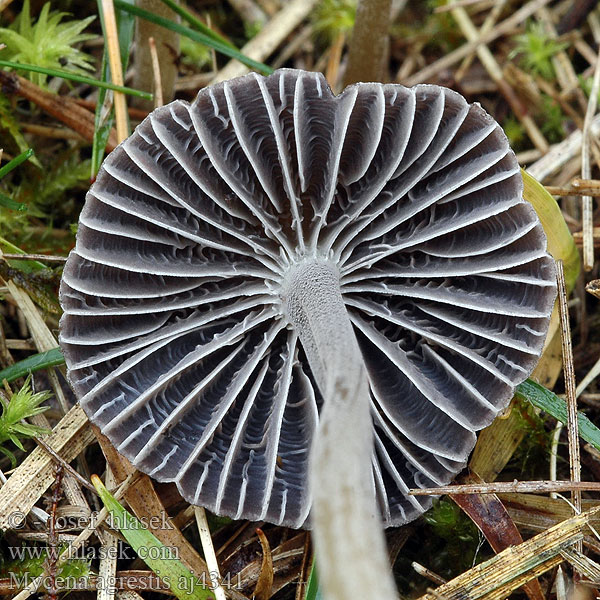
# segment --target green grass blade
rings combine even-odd
[[[97,87],[109,89],[149,100],[153,100],[153,95],[150,93],[122,86],[115,85],[111,83],[102,81],[92,78],[74,74],[66,71],[55,69],[46,68],[28,64],[11,62],[11,61],[0,60],[0,67],[5,67],[13,69],[42,73],[52,77],[58,77]]]
[[[34,154],[34,150],[30,148],[24,152],[14,158],[4,166],[5,167],[0,168],[0,178],[4,177],[7,174],[15,168],[30,158]]]
[[[106,146],[114,120],[114,113],[112,108],[107,115],[103,118],[103,108],[107,90],[101,88],[99,91],[95,113],[94,130],[94,135],[92,145],[91,170],[91,180],[94,180],[98,172],[104,156]],[[101,72],[101,81],[108,81],[109,71],[107,56],[107,51],[105,50],[102,61]]]
[[[237,50],[204,34],[139,8],[136,6],[131,6],[120,0],[114,0],[115,7],[187,37],[197,42],[202,43],[227,56],[236,59],[247,66],[267,75],[272,73],[273,69],[264,64],[247,57]]]
[[[48,351],[33,355],[6,368],[0,371],[0,382],[4,379],[11,382],[32,372],[64,364],[65,360],[61,350],[58,347]]]
[[[313,560],[313,564],[309,576],[306,591],[305,600],[323,600],[323,597],[319,589],[318,582],[318,578],[316,568],[316,564]]]
[[[173,555],[175,550],[166,546],[148,530],[144,528],[141,522],[127,511],[108,491],[97,475],[93,475],[91,479],[105,506],[113,517],[115,524],[127,541],[140,557],[170,588],[173,594],[180,600],[214,600],[214,595],[212,591],[202,585],[201,580],[197,578]]]
[[[183,7],[172,0],[160,0],[174,12],[179,15],[194,28],[209,37],[221,43],[230,47],[235,50],[238,50],[232,43],[208,27]]]
[[[22,211],[26,211],[28,207],[24,204],[14,200],[8,196],[0,192],[0,206],[13,210]]]
[[[46,265],[36,260],[10,260],[4,259],[10,266],[19,270],[25,273],[30,273],[47,269]],[[22,249],[0,236],[0,251],[11,254],[27,254]]]
[[[515,394],[518,398],[528,401],[538,408],[549,414],[559,421],[565,424],[567,423],[567,406],[566,401],[549,390],[529,379],[517,387]],[[598,450],[600,450],[600,430],[583,413],[578,413],[579,434],[586,441],[592,445]]]

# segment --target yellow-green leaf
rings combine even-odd
[[[548,240],[548,251],[554,259],[563,261],[566,285],[569,291],[573,289],[580,270],[580,259],[578,250],[557,203],[553,196],[534,178],[525,171],[521,169],[524,185],[523,197],[534,207],[544,229]]]

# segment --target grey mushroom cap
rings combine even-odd
[[[88,417],[135,466],[159,481],[175,482],[184,498],[219,514],[298,527],[307,526],[311,502],[306,482],[309,458],[323,397],[288,309],[289,294],[319,294],[318,284],[294,290],[293,266],[313,261],[330,265],[351,320],[369,376],[374,447],[371,478],[385,526],[411,521],[429,507],[431,500],[407,495],[407,489],[447,484],[464,467],[477,435],[510,401],[514,388],[531,373],[541,353],[556,292],[554,264],[546,252],[546,238],[533,208],[522,199],[522,181],[516,160],[499,125],[477,104],[469,105],[460,94],[438,86],[355,84],[335,97],[321,74],[281,69],[268,77],[252,74],[202,90],[192,105],[179,100],[154,111],[105,161],[82,210],[75,248],[65,267],[60,293],[63,309],[60,337],[71,383]]]

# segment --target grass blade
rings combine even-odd
[[[6,368],[0,371],[0,382],[5,379],[10,383],[18,378],[26,376],[35,371],[64,364],[65,360],[63,355],[61,349],[58,347],[47,351],[33,355]]]
[[[202,33],[218,42],[228,46],[235,50],[238,50],[232,43],[208,27],[184,8],[172,0],[160,0],[174,12],[180,16],[193,27]]]
[[[306,590],[305,600],[323,600],[322,594],[319,589],[315,562],[313,560],[313,564],[308,578],[308,582]]]
[[[173,594],[180,600],[214,600],[214,595],[210,587],[210,581],[205,588],[202,581],[194,576],[174,555],[176,550],[164,545],[151,532],[144,528],[141,522],[127,511],[110,493],[102,483],[98,476],[92,475],[91,480],[108,511],[112,514],[115,524],[127,541],[142,559],[170,588]]]
[[[21,154],[17,156],[7,163],[4,167],[0,168],[0,178],[4,177],[7,174],[22,163],[29,159],[34,153],[34,150],[30,148]]]
[[[247,57],[237,50],[209,36],[164,18],[158,16],[148,11],[127,4],[121,0],[114,0],[115,7],[185,36],[193,40],[204,44],[220,53],[230,57],[236,59],[247,66],[263,74],[267,75],[272,73],[273,69],[264,64]]]
[[[10,61],[0,60],[0,67],[5,67],[13,69],[42,73],[52,77],[57,77],[97,87],[109,89],[149,100],[153,100],[153,95],[150,93],[122,86],[115,85],[111,83],[102,81],[92,78],[74,74],[66,71],[41,67],[34,65],[21,63],[17,63]]]
[[[544,387],[529,379],[517,387],[515,394],[518,398],[528,401],[538,408],[549,414],[562,423],[567,424],[567,408],[566,401]],[[578,411],[578,417],[579,433],[582,438],[600,451],[600,430],[582,413]]]
[[[0,192],[0,206],[2,206],[12,210],[23,211],[27,211],[27,206],[12,199],[8,196]]]
[[[4,259],[10,266],[19,270],[25,273],[30,273],[38,271],[44,271],[47,267],[41,262],[34,260],[17,260],[19,261]],[[0,236],[0,258],[2,257],[2,253],[5,252],[11,254],[26,254],[22,249]]]

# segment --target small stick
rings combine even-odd
[[[584,121],[582,145],[582,179],[591,179],[591,164],[590,153],[592,140],[591,139],[591,124],[596,112],[597,104],[597,98],[600,87],[600,57],[596,62],[592,87],[588,103]],[[587,195],[583,195],[582,200],[583,255],[584,269],[589,272],[593,267],[594,259],[593,232],[593,212],[592,197]]]
[[[414,570],[420,575],[428,579],[437,585],[444,585],[448,581],[425,567],[418,563],[413,561],[411,565]]]
[[[585,491],[600,491],[600,482],[552,481],[547,480],[543,481],[529,481],[495,482],[479,484],[472,484],[441,486],[434,488],[424,488],[410,489],[409,494],[416,496],[437,496],[445,494],[486,494],[509,493],[538,493],[565,492],[574,490]]]
[[[59,262],[63,263],[67,261],[67,257],[58,256],[54,255],[36,254],[17,254],[1,253],[0,256],[2,258],[10,260],[37,260],[51,262]]]
[[[577,483],[581,482],[581,473],[578,420],[575,378],[573,363],[572,344],[568,310],[566,286],[564,276],[563,264],[561,260],[556,262],[557,270],[558,293],[564,375],[566,390],[566,398],[568,414],[567,424],[569,445],[570,476],[572,482]],[[576,515],[581,513],[581,490],[575,489],[570,492]],[[578,551],[582,550],[581,542],[577,542]]]
[[[22,131],[43,137],[54,139],[71,139],[80,141],[85,139],[75,131],[69,129],[57,127],[51,127],[33,124],[21,124]]]
[[[574,187],[600,190],[600,180],[588,179],[574,178],[570,184]]]
[[[123,77],[116,21],[113,0],[102,0],[102,7],[106,31],[106,41],[112,82],[117,85],[123,86]],[[127,110],[125,95],[115,91],[114,96],[115,118],[118,141],[122,142],[128,137]]]
[[[51,447],[41,438],[36,437],[35,440],[37,444],[41,447],[49,454],[50,454],[57,464],[73,477],[84,487],[90,490],[96,495],[98,495],[98,493],[94,486],[81,475],[68,463]]]
[[[206,518],[206,514],[204,508],[196,506],[195,511],[196,520],[202,546],[211,581],[210,584],[214,593],[216,600],[226,600],[225,592],[221,584],[221,577],[219,567],[214,548],[211,535]]]
[[[559,186],[545,186],[547,191],[552,195],[557,196],[581,196],[585,194],[594,197],[600,197],[600,189],[594,188],[561,187]]]
[[[152,64],[154,78],[155,108],[163,106],[162,82],[156,45],[154,37],[149,37],[148,40]]]

